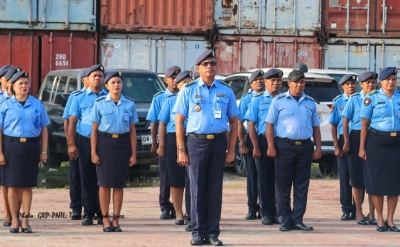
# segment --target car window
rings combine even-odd
[[[241,98],[243,93],[243,90],[247,82],[247,77],[237,77],[230,79],[226,79],[225,82],[229,84],[230,84],[231,88],[233,91],[237,100]]]
[[[54,102],[57,95],[65,94],[66,86],[68,78],[68,76],[60,76],[58,80],[55,84],[55,86],[53,92],[51,96],[51,98],[50,102]]]
[[[124,85],[122,90],[122,94],[131,98],[136,102],[145,103],[151,103],[154,95],[155,94],[161,91],[164,91],[164,89],[161,83],[162,83],[158,76],[154,74],[127,73],[123,73],[122,78],[123,76],[123,83]]]
[[[69,79],[66,93],[69,94],[76,90],[77,90],[77,78],[72,76],[70,77],[69,78]]]
[[[53,85],[53,81],[54,81],[56,76],[52,75],[50,75],[46,77],[44,82],[45,84],[42,91],[41,96],[40,98],[42,102],[46,102],[50,101],[50,97]]]
[[[313,82],[307,82],[306,80],[306,86],[304,92],[306,94],[310,96],[319,102],[331,102],[337,95],[341,94],[339,88],[336,83],[328,83],[312,81]],[[287,92],[288,88],[287,80],[286,82],[285,80],[282,84],[281,92]]]

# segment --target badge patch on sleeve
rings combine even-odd
[[[368,106],[370,103],[371,102],[370,98],[365,98],[364,103],[365,106]]]

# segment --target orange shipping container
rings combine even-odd
[[[101,0],[101,10],[100,23],[102,32],[110,31],[115,32],[131,32],[164,33],[173,33],[200,34],[211,33],[213,28],[213,16],[214,0]]]

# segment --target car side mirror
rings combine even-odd
[[[60,94],[56,96],[55,100],[55,104],[59,104],[60,105],[63,107],[65,107],[67,103],[68,99],[70,95],[71,94]]]

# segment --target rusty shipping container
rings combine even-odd
[[[17,29],[40,30],[58,30],[81,31],[96,31],[96,4],[97,0],[69,0],[65,1],[55,0],[0,0],[0,29]]]
[[[373,71],[378,73],[385,67],[396,67],[400,71],[400,39],[370,39],[358,38],[348,39],[332,38],[324,46],[324,54],[323,67],[326,69],[331,69],[348,70],[359,73],[367,71]],[[400,81],[400,74],[398,74],[398,85]]]
[[[177,65],[186,70],[192,69],[198,56],[202,53],[211,48],[210,42],[204,36],[188,35],[132,34],[129,35],[116,33],[112,34],[108,33],[106,38],[102,38],[100,42],[101,46],[101,62],[105,67],[110,69],[123,68],[137,68],[149,70],[159,73],[164,73],[165,69],[173,65]]]
[[[213,8],[214,4],[213,0],[101,0],[101,6],[100,23],[102,32],[130,32],[153,33],[174,33],[197,34],[211,33],[213,28]]]
[[[317,38],[309,37],[287,37],[265,36],[241,36],[221,35],[215,37],[214,43],[214,47],[218,64],[218,74],[226,74],[260,68],[273,67],[291,67],[297,62],[301,62],[306,64],[311,68],[321,68],[321,47],[317,42]]]
[[[400,24],[400,0],[326,0],[323,6],[323,26],[324,34],[329,37],[382,37],[394,37],[399,38]]]
[[[97,32],[58,32],[18,31],[0,30],[0,56],[1,66],[4,64],[12,64],[21,68],[29,72],[32,85],[31,91],[32,95],[37,95],[40,84],[45,75],[51,70],[64,69],[69,69],[87,67],[97,62]]]
[[[260,35],[271,35],[302,36],[313,36],[320,31],[321,23],[321,0],[215,0],[214,15],[215,27],[220,34]]]

